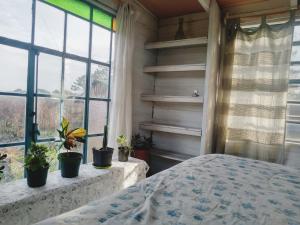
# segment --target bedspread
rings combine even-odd
[[[100,225],[108,224],[117,225],[150,224],[173,225],[191,225],[195,224],[218,225],[300,225],[300,171],[279,165],[231,156],[214,154],[197,157],[186,161],[151,177],[113,196],[94,202],[75,210],[39,223],[44,225],[48,224],[75,225],[95,224]]]

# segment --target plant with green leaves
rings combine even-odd
[[[6,158],[7,158],[7,154],[4,154],[0,153],[0,177],[0,181],[3,177],[3,171],[5,167],[6,166],[2,165],[1,164],[4,163]]]
[[[148,150],[153,147],[153,144],[152,139],[153,138],[149,137],[148,138],[139,134],[136,134],[132,136],[132,139],[131,144],[135,150],[138,149],[144,149]]]
[[[118,157],[119,161],[124,162],[128,161],[128,156],[133,152],[133,148],[132,147],[129,143],[127,139],[124,135],[120,135],[117,139],[118,147],[119,151],[118,153]]]
[[[131,146],[128,142],[127,138],[123,135],[119,135],[121,136],[117,137],[117,141],[119,148],[125,149],[129,151],[130,152],[132,151],[132,147]]]
[[[55,148],[49,147],[45,145],[41,144],[32,143],[29,149],[29,151],[25,158],[25,160],[24,167],[29,170],[32,171],[36,171],[43,168],[47,168],[51,165],[50,164],[55,157],[54,151],[55,153]]]

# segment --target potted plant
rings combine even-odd
[[[61,123],[61,130],[58,130],[59,136],[62,142],[62,143],[59,148],[59,150],[63,148],[65,149],[65,151],[58,154],[58,158],[62,177],[70,178],[77,177],[79,172],[79,169],[82,157],[82,154],[77,152],[71,151],[73,148],[77,147],[77,143],[84,143],[84,138],[86,134],[86,130],[83,128],[77,128],[69,130],[69,121],[65,118],[63,116],[63,119]]]
[[[108,132],[108,128],[106,125],[104,128],[104,132],[103,143],[102,148],[98,149],[97,150],[94,146],[92,149],[93,153],[93,165],[97,168],[107,168],[111,166],[112,162],[113,148],[107,147],[107,140]]]
[[[38,187],[42,186],[46,184],[47,176],[51,160],[52,162],[51,155],[51,149],[49,148],[45,145],[40,144],[32,143],[29,149],[28,153],[25,157],[25,161],[24,165],[26,172],[27,179],[27,183],[29,187]]]
[[[128,161],[128,157],[131,152],[133,151],[132,147],[128,144],[127,138],[123,135],[120,135],[117,139],[118,147],[119,145],[118,150],[119,150],[118,153],[118,160],[122,162],[124,162]]]
[[[7,154],[4,154],[0,153],[0,164],[1,162],[0,166],[0,182],[3,177],[3,173],[4,175],[3,171],[5,167],[6,166],[2,165],[1,164],[5,162],[6,161],[4,161],[7,156]]]
[[[141,136],[140,134],[137,134],[133,136],[132,137],[131,145],[133,146],[134,151],[131,155],[131,156],[145,161],[148,163],[149,163],[150,155],[150,151],[149,153],[150,147],[151,149],[153,145],[152,142],[152,138],[150,137],[146,138],[145,136]]]

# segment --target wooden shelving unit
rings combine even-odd
[[[165,72],[176,72],[193,71],[205,71],[206,67],[205,64],[185,64],[183,65],[172,65],[154,66],[148,66],[144,67],[144,72],[147,73]]]
[[[163,132],[170,133],[195,136],[201,137],[201,129],[188,127],[178,126],[166,124],[151,122],[144,122],[140,123],[140,128],[146,130]]]
[[[151,149],[150,154],[154,156],[160,157],[162,158],[171,160],[181,162],[189,159],[195,157],[195,156],[190,155],[186,154],[182,154],[169,151],[168,150],[156,149],[152,148],[154,149]]]
[[[202,104],[203,102],[203,97],[199,96],[200,97],[184,96],[172,96],[158,95],[142,94],[141,96],[141,100],[145,101],[160,102],[180,103],[189,103]]]
[[[208,40],[207,41],[207,37],[200,37],[198,38],[194,38],[179,40],[166,41],[158,42],[154,42],[148,43],[145,45],[145,49],[150,50],[150,49],[154,49],[173,48],[184,47],[197,46],[206,45]]]

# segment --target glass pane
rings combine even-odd
[[[26,42],[30,42],[31,38],[31,21],[32,15],[31,11],[32,5],[32,0],[0,0],[0,16],[1,20],[0,27],[0,36],[1,36]]]
[[[86,63],[81,62],[68,59],[66,59],[65,62],[65,68],[64,87],[65,95],[68,96],[85,96],[86,84]]]
[[[58,136],[57,129],[59,128],[60,118],[59,120],[60,114],[60,100],[56,99],[49,98],[39,97],[37,101],[37,119],[40,132],[40,134],[39,138],[45,138],[56,137]]]
[[[300,119],[300,105],[298,104],[288,104],[287,111],[287,115],[291,117],[293,117],[298,116]]]
[[[293,41],[300,41],[300,26],[295,26],[294,28],[294,32]]]
[[[111,23],[112,17],[102,11],[98,9],[95,9],[94,7],[93,12],[93,22],[94,22],[105,27],[109,29],[111,29]]]
[[[58,0],[46,0],[46,2],[48,2],[58,7],[66,10],[73,13],[86,19],[90,19],[90,9],[89,5],[79,0],[70,0],[66,1]]]
[[[90,95],[91,97],[104,98],[108,98],[108,93],[109,73],[109,68],[101,65],[91,64],[91,68],[90,87]]]
[[[300,65],[292,65],[291,67],[290,65],[290,70],[289,79],[300,79]]]
[[[98,149],[100,149],[102,147],[102,143],[103,137],[101,136],[97,137],[89,137],[88,140],[87,158],[87,162],[91,162],[93,161],[93,157],[92,148],[94,148],[94,147]]]
[[[23,168],[24,161],[24,157],[25,147],[23,146],[14,146],[12,147],[0,148],[0,153],[4,153],[8,155],[5,161],[6,161],[5,166],[3,180],[2,178],[1,183],[12,181],[18,179],[20,179],[24,177],[24,166]]]
[[[286,139],[292,139],[298,141],[300,141],[300,124],[295,124],[287,123],[287,126]]]
[[[107,108],[107,103],[102,101],[90,101],[89,104],[89,134],[96,134],[103,133],[104,129],[103,129],[105,124],[106,126]]]
[[[49,48],[61,51],[63,50],[64,27],[64,12],[53,7],[39,1],[36,1],[36,9],[35,32],[35,44]]]
[[[27,51],[16,48],[6,46],[0,44],[0,67],[1,69],[0,78],[2,82],[0,82],[0,91],[7,92],[26,93],[27,85],[27,73],[28,55]]]
[[[25,131],[25,114],[26,98],[24,97],[4,96],[0,96],[0,106],[1,104],[0,111],[0,143],[5,143],[20,142],[24,141],[25,134],[24,129]]]
[[[292,49],[291,61],[300,61],[300,46],[293,46]]]
[[[299,85],[295,84],[291,85],[289,85],[288,92],[288,100],[293,101],[300,101],[300,83]]]
[[[96,25],[93,25],[92,44],[92,59],[102,62],[109,63],[110,51],[110,40],[111,32]]]
[[[89,36],[89,23],[86,21],[71,15],[68,15],[67,20],[67,44],[66,49],[68,53],[70,53],[85,57],[88,57]]]
[[[41,94],[48,94],[57,96],[60,95],[61,91],[60,92],[61,86],[61,78],[62,62],[62,58],[55,56],[41,53],[39,56],[38,77],[38,93]]]
[[[84,100],[77,100],[69,99],[64,101],[64,117],[66,117],[70,122],[70,129],[74,129],[79,127],[83,127],[84,125]]]

